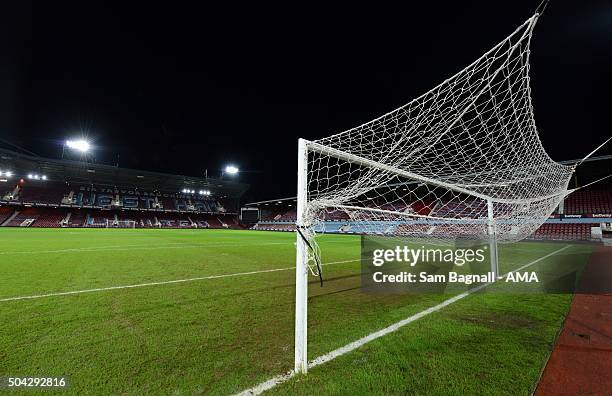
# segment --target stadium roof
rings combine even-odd
[[[245,203],[244,206],[254,206],[265,205],[274,204],[289,203],[296,202],[297,198],[298,197],[293,197],[283,198],[270,200],[260,201],[257,202]]]
[[[210,190],[215,195],[236,198],[245,193],[249,186],[243,183],[213,178],[195,177],[137,170],[87,162],[45,158],[0,148],[0,169],[13,172],[15,179],[24,178],[29,174],[36,173],[40,175],[45,175],[48,181],[65,182],[79,184],[92,184],[125,188],[135,188],[150,191],[173,192],[177,193],[187,187],[195,190],[204,189]]]

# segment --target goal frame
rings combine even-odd
[[[308,190],[308,157],[310,151],[330,156],[364,166],[375,168],[417,181],[444,188],[482,199],[487,203],[487,230],[489,238],[489,243],[491,271],[496,279],[499,275],[498,255],[495,218],[494,214],[494,199],[465,188],[422,176],[400,169],[335,149],[301,138],[298,141],[298,170],[297,179],[296,226],[298,230],[296,234],[295,311],[295,336],[294,369],[295,373],[307,373],[308,369],[307,348],[307,340],[308,295],[309,257],[308,252],[309,246],[300,229],[312,226],[305,223],[309,201]],[[501,202],[508,200],[495,200]]]
[[[123,228],[131,228],[135,229],[136,227],[136,221],[132,220],[117,220],[117,224],[115,227],[114,222],[116,221],[112,220],[106,219],[106,228],[118,228],[116,229]],[[121,227],[120,224],[122,224],[131,225],[128,227]]]

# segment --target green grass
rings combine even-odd
[[[70,394],[226,394],[242,390],[292,368],[294,271],[282,271],[36,299],[0,302],[0,376],[69,376]],[[533,390],[570,303],[571,294],[512,294],[474,294],[395,332],[275,388],[272,392],[286,394],[339,393],[446,394],[487,393],[529,394]],[[23,296],[294,267],[294,234],[245,231],[205,230],[0,229],[0,299]],[[310,360],[445,300],[449,295],[369,295],[360,292],[360,265],[356,262],[325,266],[325,287],[319,288],[317,279],[312,278],[309,303],[309,356]],[[500,249],[502,273],[559,249],[560,244],[520,243]],[[324,235],[320,239],[324,263],[359,259],[360,240],[357,236]],[[559,255],[571,263],[585,263],[592,248],[583,245],[571,247]],[[556,265],[552,258],[535,265]]]

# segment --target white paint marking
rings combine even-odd
[[[72,291],[60,292],[56,292],[44,294],[12,297],[0,299],[0,302],[4,302],[35,299],[50,297],[72,295],[104,291],[125,289],[145,287],[181,283],[192,282],[202,280],[206,280],[233,277],[267,273],[283,271],[294,270],[296,267],[287,267],[285,268],[281,268],[237,273],[216,275],[183,279],[127,285],[116,286]],[[362,261],[359,259],[354,259],[327,263],[322,265],[332,265]]]
[[[50,253],[92,252],[105,251],[120,251],[143,250],[175,249],[192,248],[225,247],[225,246],[238,247],[260,246],[275,245],[289,245],[293,242],[272,242],[268,243],[241,244],[229,243],[222,243],[196,244],[174,243],[163,244],[154,246],[150,244],[124,245],[93,247],[71,248],[52,250],[26,251],[6,251],[0,252],[0,255],[10,255],[15,254],[24,255]]]
[[[91,252],[106,251],[120,251],[143,250],[175,249],[192,248],[227,247],[245,247],[260,246],[283,245],[295,245],[295,241],[287,241],[285,242],[253,243],[249,244],[223,243],[190,244],[181,242],[169,243],[153,246],[149,243],[145,244],[121,245],[102,246],[94,247],[70,248],[51,250],[10,251],[1,251],[0,255],[25,255],[53,253]],[[324,241],[323,244],[336,243],[343,243],[346,241]]]
[[[457,295],[436,305],[382,329],[326,354],[318,357],[308,363],[308,368],[313,368],[354,350],[369,342],[388,334],[396,331],[400,328],[421,318],[439,310],[476,292],[492,284],[488,283]],[[237,396],[249,396],[258,395],[274,387],[291,379],[296,373],[292,370],[287,373],[274,377],[251,388],[238,393]],[[498,279],[502,279],[506,277],[511,273],[517,272],[548,258],[572,246],[567,244],[566,246],[533,261],[507,273]]]

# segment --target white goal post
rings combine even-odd
[[[106,228],[136,228],[136,221],[130,220],[112,220],[106,219]]]
[[[313,223],[308,220],[308,165],[309,153],[317,153],[331,156],[375,169],[379,169],[389,173],[404,176],[415,181],[426,183],[482,199],[486,202],[486,218],[481,221],[486,227],[489,242],[491,271],[496,278],[499,274],[496,229],[493,199],[456,186],[423,177],[400,169],[396,169],[361,158],[350,154],[338,152],[315,143],[304,139],[299,139],[298,146],[298,169],[297,218],[296,225],[298,229],[296,245],[296,306],[295,329],[295,372],[307,372],[307,313],[308,281],[309,271],[318,276],[317,271],[321,271],[320,267],[316,269],[310,269],[319,254],[314,239]],[[341,209],[349,211],[360,211],[411,218],[421,218],[444,220],[433,216],[423,216],[415,213],[405,214],[387,210],[370,207],[360,207],[349,205],[334,205],[333,209]],[[378,233],[362,229],[362,233]]]
[[[570,191],[568,186],[575,167],[555,163],[544,150],[535,125],[529,80],[529,48],[534,26],[540,14],[536,13],[502,41],[467,67],[409,103],[374,120],[346,131],[314,141],[300,139],[298,145],[297,204],[295,354],[295,373],[307,372],[307,305],[309,272],[320,276],[320,253],[315,234],[325,231],[327,224],[339,219],[350,224],[352,232],[360,234],[387,235],[423,238],[432,243],[466,240],[489,241],[491,272],[499,276],[497,244],[518,242],[536,231]]]

